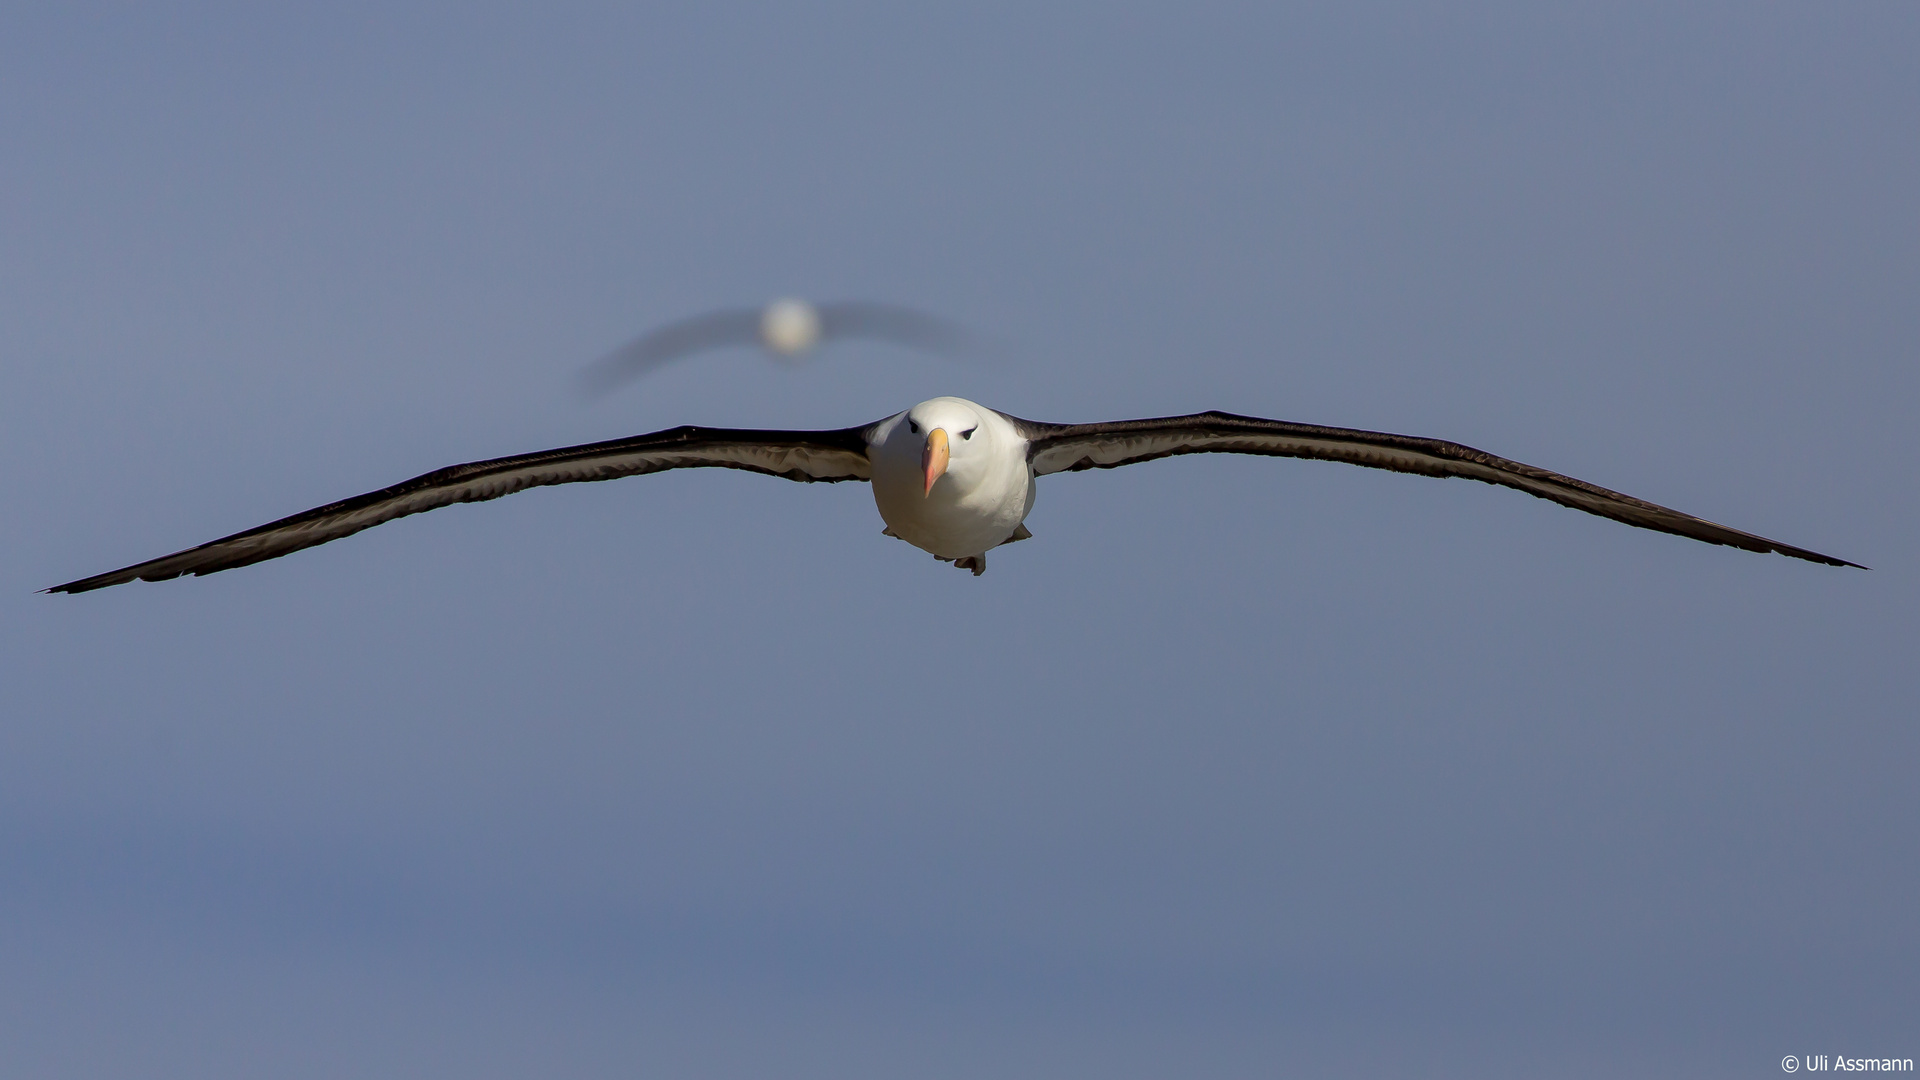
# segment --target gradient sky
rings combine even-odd
[[[0,1072],[33,1077],[1777,1076],[1783,1054],[1920,1055],[1920,486],[1911,436],[1920,399],[1920,7],[1743,3],[1681,5],[1097,4],[11,6],[0,22],[0,836]],[[66,597],[33,592],[456,462],[694,423],[810,428],[862,424],[943,392],[1044,421],[1105,419],[1213,409],[1450,438],[1875,568],[1844,571],[1644,533],[1504,490],[1306,462],[1204,456],[1042,480],[1031,541],[996,553],[977,581],[881,534],[868,491],[708,470],[553,489],[433,513],[233,573]],[[789,370],[744,351],[687,361],[599,402],[578,393],[582,365],[664,320],[785,294],[904,302],[967,324],[991,345],[966,363],[850,344]]]

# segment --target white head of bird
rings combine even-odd
[[[1005,416],[963,399],[944,397],[928,400],[884,422],[875,435],[872,455],[874,496],[889,533],[946,559],[975,556],[1009,539],[1032,508],[1035,488],[1025,451],[1026,442]]]
[[[810,350],[821,340],[823,330],[820,315],[813,305],[799,299],[782,299],[771,304],[763,311],[760,330],[763,343],[772,351],[782,356],[793,357]]]

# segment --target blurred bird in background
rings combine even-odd
[[[859,301],[818,303],[786,297],[761,308],[723,309],[667,324],[636,339],[592,364],[583,374],[590,393],[605,394],[664,365],[697,352],[758,344],[777,360],[793,362],[827,341],[857,339],[882,341],[940,355],[954,356],[968,344],[968,335],[956,325],[907,307]]]

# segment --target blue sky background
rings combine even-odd
[[[1911,436],[1920,399],[1920,12],[1910,4],[1314,5],[383,5],[69,5],[0,15],[0,787],[0,1042],[9,1076],[777,1076],[1766,1075],[1786,1053],[1920,1056],[1920,488]],[[410,519],[287,559],[215,576],[59,598],[33,592],[452,463],[691,423],[846,427],[946,392],[1039,420],[1085,420],[1215,409],[1452,438],[1875,568],[1847,572],[1642,533],[1505,491],[1314,463],[1201,457],[1042,481],[1031,542],[996,553],[978,581],[883,536],[867,490],[706,471],[546,490]],[[746,351],[683,364],[598,403],[577,393],[580,366],[661,321],[783,294],[906,302],[967,323],[994,343],[968,364],[849,344],[791,371]]]

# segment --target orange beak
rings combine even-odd
[[[942,428],[934,428],[928,433],[922,459],[925,481],[923,496],[929,495],[936,480],[945,473],[949,463],[949,442],[947,432]]]

